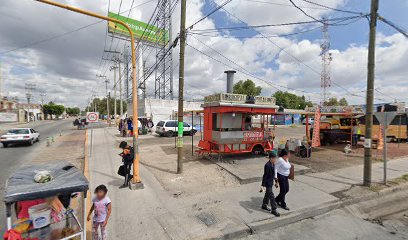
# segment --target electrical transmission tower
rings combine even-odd
[[[331,87],[330,65],[330,64],[332,60],[332,54],[329,52],[330,48],[330,38],[328,30],[328,23],[326,18],[322,18],[324,23],[322,29],[323,37],[323,41],[320,46],[321,47],[321,51],[320,55],[322,59],[321,83],[322,95],[322,100],[321,105],[324,105],[327,100],[327,92],[329,87]]]
[[[156,61],[157,67],[155,73],[155,89],[154,94],[155,98],[160,99],[173,99],[173,71],[172,52],[172,48],[169,49],[169,44],[172,39],[172,0],[159,0],[159,9],[157,17],[157,28],[166,30],[161,34],[157,35]]]

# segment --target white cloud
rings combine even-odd
[[[277,89],[288,90],[280,86],[285,86],[292,92],[305,95],[315,101],[319,101],[321,60],[319,41],[307,40],[299,40],[279,37],[268,40],[261,38],[242,39],[232,38],[224,38],[215,33],[215,37],[194,36],[215,50],[205,46],[192,36],[188,37],[187,43],[229,66],[222,64],[199,53],[190,47],[186,47],[185,72],[186,94],[187,98],[200,98],[206,95],[225,90],[225,70],[232,68],[241,69],[241,65],[247,71],[272,84],[272,86],[244,73],[237,72],[236,80],[250,78],[263,87],[263,94],[270,95]],[[2,73],[5,84],[5,91],[12,95],[24,98],[24,82],[33,82],[47,91],[47,100],[56,100],[69,105],[84,106],[92,91],[97,91],[98,95],[104,96],[104,85],[94,76],[109,67],[109,63],[102,63],[102,69],[99,65],[104,45],[106,23],[101,23],[66,36],[0,56],[2,64]],[[3,30],[0,39],[0,52],[18,47],[95,22],[94,19],[32,1],[21,1],[5,0],[0,11],[3,17],[0,26]],[[379,34],[378,38],[376,75],[376,87],[386,94],[399,98],[405,98],[408,70],[405,66],[408,59],[408,41],[400,34],[386,36]],[[366,76],[367,46],[350,43],[349,47],[343,50],[332,49],[333,61],[331,65],[332,81],[353,93],[364,96]],[[289,1],[277,1],[280,5],[267,4],[244,0],[234,0],[224,8],[251,25],[309,20],[296,9],[287,5]],[[204,0],[188,0],[187,27],[204,15]],[[68,0],[69,4],[101,13],[106,14],[108,1],[86,1]],[[156,2],[154,1],[133,10],[130,16],[147,22],[154,9]],[[364,103],[364,98],[346,95],[345,91],[334,84],[329,90],[332,96],[346,96],[354,103]],[[295,27],[259,29],[262,34],[278,34],[298,31]],[[316,17],[328,16],[332,11],[307,7],[307,12]],[[173,15],[173,35],[179,32],[179,22],[180,8],[178,4]],[[216,24],[210,19],[205,19],[193,29],[204,29],[215,28]],[[154,51],[146,50],[147,68],[154,63]],[[332,0],[329,6],[340,7],[344,4],[344,0]],[[120,1],[111,1],[111,11],[118,12]],[[178,47],[173,50],[174,67],[178,65]],[[148,81],[148,89],[151,96],[154,84],[153,75]],[[175,95],[177,95],[178,67],[174,74]],[[124,0],[121,7],[122,11],[130,8],[131,2]],[[237,20],[227,14],[226,24]],[[221,53],[233,61],[228,61],[216,52]],[[112,72],[106,71],[107,76],[112,79]],[[109,37],[106,49],[112,44]],[[295,1],[300,5],[310,7],[309,5]],[[112,42],[113,49],[117,44],[116,40]],[[118,49],[122,49],[122,43],[118,43]],[[219,5],[224,0],[215,0]],[[388,98],[378,94],[378,98]],[[41,100],[37,94],[36,101]],[[299,63],[294,57],[303,63]]]

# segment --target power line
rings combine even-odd
[[[290,53],[268,38],[264,38],[268,41],[285,53],[294,59],[294,60],[303,65],[319,76],[320,76],[320,72],[316,70],[309,65],[305,63],[295,56]],[[245,24],[247,24],[247,23],[227,10],[225,9],[224,9],[227,13],[235,18]],[[349,90],[334,82],[331,82],[335,85],[344,90],[348,93],[350,93]],[[255,31],[264,36],[265,36],[263,33],[256,29],[254,29]],[[354,95],[353,93],[353,96],[358,96],[364,98],[365,98],[364,96]],[[364,16],[358,16],[361,18]]]
[[[278,27],[295,25],[299,25],[315,23],[321,22],[319,21],[312,20],[314,21],[304,21],[294,22],[284,23],[270,24],[254,25],[250,25],[243,21],[240,21],[246,24],[245,26],[225,27],[206,29],[202,29],[192,30],[189,32],[218,32],[221,30],[242,30],[253,29],[271,27]],[[364,15],[362,16],[352,16],[346,17],[332,18],[328,18],[327,21],[330,22],[335,22],[331,24],[328,25],[343,25],[339,23],[341,23],[349,20],[353,20],[357,19],[358,20],[366,16]],[[227,13],[236,18],[236,16],[232,15],[229,11],[225,10]]]
[[[408,34],[406,30],[405,30],[401,27],[387,19],[379,15],[378,14],[378,19],[390,26],[402,34],[407,38],[408,38]]]
[[[208,13],[207,14],[196,21],[191,25],[185,29],[192,29],[195,25],[199,23],[213,14],[219,10],[232,1],[233,0],[228,0],[226,1],[220,5],[219,5],[214,9]]]
[[[204,33],[193,32],[189,32],[189,34],[193,35],[197,35],[209,37],[213,37],[230,38],[245,39],[249,38],[253,39],[262,38],[273,38],[286,37],[308,33],[321,28],[320,26],[313,28],[302,31],[292,33],[284,34],[279,34],[264,36],[239,36],[221,35],[211,35]]]
[[[363,15],[363,13],[362,12],[358,12],[347,10],[335,8],[331,7],[318,3],[308,0],[303,0],[303,1],[317,6],[331,10],[345,13],[356,14]],[[303,7],[301,8],[306,8],[304,7]]]
[[[51,37],[29,43],[22,46],[18,47],[8,50],[1,52],[0,51],[0,55],[6,54],[11,52],[26,48],[43,43],[49,41],[68,35],[72,33],[74,33],[92,26],[105,21],[106,20],[99,20],[99,21],[86,25],[76,29],[59,34],[55,35]],[[140,6],[144,5],[150,2],[155,1],[153,0],[149,0],[147,1],[142,3],[134,7],[133,9]],[[127,11],[123,11],[122,14],[128,11],[130,10],[125,10]]]
[[[307,13],[301,8],[296,5],[293,1],[294,0],[289,0],[291,4],[305,15],[310,18],[323,24],[325,24],[324,22],[312,16]]]

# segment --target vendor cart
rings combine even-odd
[[[272,130],[269,126],[270,116],[276,113],[278,106],[275,105],[275,99],[272,97],[262,97],[260,96],[254,97],[238,94],[223,93],[205,97],[205,102],[203,106],[204,110],[204,134],[203,138],[199,143],[199,153],[231,154],[251,152],[255,154],[260,154],[273,150],[273,135]]]
[[[44,226],[40,228],[34,226],[34,221],[32,221],[27,229],[21,233],[21,237],[25,239],[86,239],[86,230],[85,226],[86,220],[86,203],[88,187],[88,181],[80,170],[68,162],[63,161],[57,163],[26,166],[19,169],[8,179],[5,190],[4,201],[6,205],[7,226],[7,230],[10,231],[14,229],[12,223],[14,216],[12,209],[12,205],[26,201],[32,201],[40,199],[60,199],[68,197],[67,201],[62,201],[69,206],[71,199],[71,194],[83,192],[82,205],[82,209],[78,206],[82,215],[82,224],[78,218],[74,210],[68,207],[61,214],[61,218],[57,220],[50,218],[49,222]],[[43,183],[39,183],[34,180],[35,175],[40,171],[48,171],[51,176],[51,180]]]

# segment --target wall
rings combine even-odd
[[[173,114],[177,111],[178,107],[178,100],[174,100],[154,99],[146,98],[148,99],[140,99],[138,103],[138,115],[143,116],[152,117],[153,123],[156,125],[158,121],[165,120],[174,119]],[[202,110],[201,106],[204,102],[196,102],[184,101],[184,111],[193,110]],[[132,105],[133,104],[129,103],[128,108],[128,116],[132,116]],[[196,122],[196,120],[193,121]]]
[[[0,122],[17,122],[18,120],[18,114],[13,112],[0,112]]]

